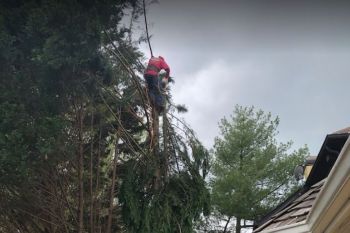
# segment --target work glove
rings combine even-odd
[[[166,88],[168,84],[168,78],[163,78],[161,83],[162,87],[162,88]]]

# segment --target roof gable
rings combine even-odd
[[[349,127],[326,136],[325,140],[321,148],[310,174],[303,187],[296,192],[286,200],[265,216],[258,222],[257,227],[253,232],[259,232],[304,221],[311,210],[317,196],[320,191],[325,180],[328,176],[338,157],[345,143],[349,137],[350,127]]]

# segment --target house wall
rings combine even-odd
[[[306,167],[305,165],[304,176],[305,180],[306,180],[310,173],[313,166],[314,165],[307,165]]]

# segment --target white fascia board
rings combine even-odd
[[[350,200],[349,202],[348,198],[346,202],[338,213],[335,219],[333,219],[329,225],[328,225],[326,230],[324,230],[324,233],[339,232],[345,232],[343,229],[343,231],[341,230],[343,226],[341,225],[345,222],[349,222],[350,210]]]
[[[334,165],[323,186],[322,189],[316,199],[312,209],[308,216],[307,221],[308,225],[310,226],[312,231],[321,223],[327,218],[328,211],[338,194],[344,184],[348,178],[350,173],[350,138],[348,138],[341,151],[335,164]]]

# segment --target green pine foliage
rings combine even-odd
[[[123,182],[121,188],[120,200],[123,205],[123,213],[124,221],[129,227],[130,232],[152,232],[156,233],[167,232],[192,232],[194,221],[199,219],[201,213],[209,214],[209,193],[206,186],[203,175],[199,172],[206,172],[197,166],[196,161],[205,162],[207,158],[198,158],[209,155],[206,151],[199,151],[198,147],[203,147],[197,142],[193,142],[192,147],[195,148],[191,153],[193,157],[198,157],[195,161],[186,164],[180,161],[183,168],[175,171],[169,176],[160,190],[154,190],[152,186],[154,171],[157,165],[147,160],[142,163],[134,161],[130,161],[125,165],[128,172],[124,174]],[[188,153],[181,156],[186,156],[189,162],[190,161]]]
[[[261,110],[257,110],[253,107],[248,107],[236,106],[233,113],[229,119],[223,118],[219,124],[221,135],[215,139],[214,152],[215,157],[213,163],[212,171],[214,176],[211,181],[212,191],[212,200],[215,207],[220,214],[237,218],[236,231],[240,231],[240,220],[257,220],[283,200],[297,187],[297,183],[293,177],[293,171],[296,165],[301,164],[308,153],[307,146],[291,152],[291,142],[283,143],[277,142],[276,137],[278,132],[277,129],[279,122],[279,118],[273,118],[270,113],[266,113]]]
[[[52,232],[166,232],[192,232],[192,224],[207,207],[209,196],[204,180],[208,154],[192,133],[180,133],[171,126],[175,120],[169,115],[166,138],[160,143],[162,157],[158,157],[150,150],[149,127],[145,109],[149,107],[141,77],[134,76],[135,71],[142,71],[141,54],[130,39],[131,29],[120,24],[126,11],[134,11],[133,20],[139,16],[141,3],[135,0],[105,0],[101,1],[55,0],[42,1],[32,0],[5,0],[0,3],[0,192],[0,232],[10,233],[15,232],[43,233]],[[159,188],[154,187],[154,172],[160,165],[163,171]]]

